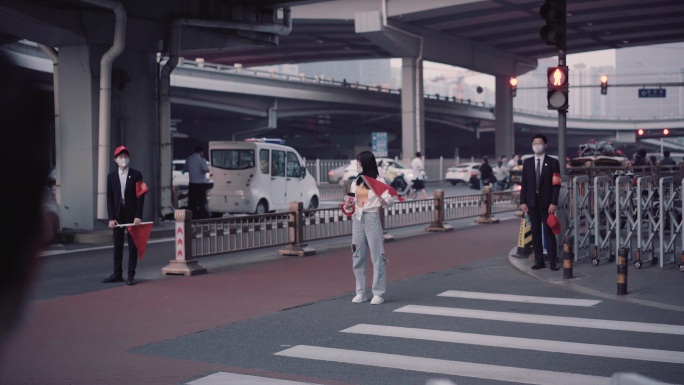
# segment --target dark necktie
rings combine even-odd
[[[539,189],[541,177],[541,171],[540,158],[537,158],[536,169],[536,193],[539,193]]]

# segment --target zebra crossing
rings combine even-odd
[[[511,366],[453,360],[361,350],[301,344],[292,346],[274,353],[275,356],[293,359],[346,364],[427,373],[434,376],[451,376],[526,384],[553,385],[606,385],[613,384],[611,377]],[[360,323],[337,331],[344,335],[357,335],[391,339],[402,342],[421,341],[516,350],[533,352],[566,354],[601,359],[631,360],[635,365],[653,363],[683,365],[678,371],[684,372],[684,351],[562,341],[558,340],[484,334],[391,325]],[[397,314],[411,314],[428,317],[452,317],[462,319],[495,321],[512,323],[553,325],[596,330],[610,330],[634,333],[655,333],[680,338],[684,335],[684,326],[678,325],[560,316],[514,312],[482,310],[457,307],[429,306],[410,304],[392,310]],[[440,297],[472,299],[555,306],[571,306],[591,309],[600,304],[599,300],[545,297],[449,290],[436,295]],[[273,385],[319,385],[299,382],[228,373],[217,373],[188,383],[192,385],[256,384]],[[654,381],[648,384],[662,383]]]

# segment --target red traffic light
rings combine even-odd
[[[547,68],[547,99],[548,103],[547,108],[551,110],[567,110],[568,104],[568,66],[558,66],[556,67],[551,67]]]
[[[567,87],[568,81],[568,67],[564,66],[559,66],[557,67],[549,67],[547,70],[547,87],[557,89],[560,88]]]
[[[665,137],[666,136],[670,134],[670,130],[666,128],[664,129],[663,129],[662,133]]]
[[[511,97],[515,97],[517,92],[517,86],[518,82],[516,77],[511,77],[509,81],[511,93]]]
[[[606,96],[608,85],[607,86],[608,78],[606,75],[602,75],[600,78],[601,86],[600,84],[601,94]]]
[[[646,132],[642,129],[638,129],[637,131],[637,135],[639,136],[643,136],[645,133]]]

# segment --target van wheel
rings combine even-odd
[[[318,203],[318,198],[317,196],[313,196],[310,201],[308,208],[311,209],[317,209],[318,207],[319,201]]]
[[[255,212],[255,214],[264,214],[268,212],[268,204],[266,200],[263,199],[258,202]]]

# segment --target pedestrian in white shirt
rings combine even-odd
[[[416,152],[416,156],[414,158],[411,162],[411,167],[414,175],[414,179],[411,187],[414,191],[414,195],[417,199],[420,192],[421,198],[426,199],[428,198],[427,193],[425,189],[425,173],[422,158],[421,152]]]

